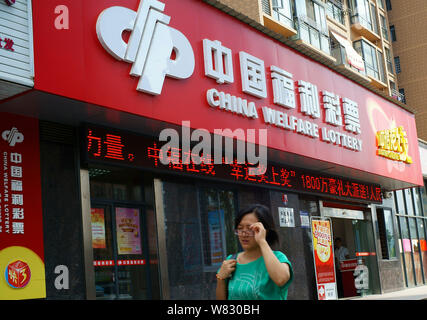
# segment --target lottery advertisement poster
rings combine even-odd
[[[328,219],[323,219],[311,218],[313,253],[315,268],[318,297],[319,300],[333,300],[337,299],[336,281],[334,261],[333,240],[331,225],[331,221]]]
[[[91,216],[92,238],[92,247],[95,249],[104,249],[106,248],[106,244],[105,221],[105,213],[103,208],[91,208]]]
[[[0,300],[9,300],[46,298],[43,233],[41,194],[40,163],[39,136],[38,119],[3,113],[0,122],[1,177],[0,184]]]
[[[140,210],[133,208],[116,208],[116,220],[117,236],[118,254],[142,254],[141,242],[140,223]]]

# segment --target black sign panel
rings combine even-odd
[[[381,187],[378,185],[355,181],[343,178],[325,175],[291,167],[269,163],[264,173],[257,175],[252,175],[249,169],[255,167],[249,164],[237,163],[237,160],[231,161],[225,161],[221,164],[213,164],[213,156],[209,154],[203,155],[195,155],[178,147],[162,148],[166,142],[161,142],[154,138],[97,126],[88,125],[83,129],[85,144],[85,149],[83,153],[86,162],[96,162],[118,164],[135,167],[152,169],[161,172],[167,172],[207,178],[213,178],[226,181],[256,185],[268,186],[281,189],[314,193],[321,195],[345,199],[378,203],[382,203]],[[172,160],[165,165],[167,159]]]

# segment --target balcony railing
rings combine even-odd
[[[291,5],[289,0],[283,0],[283,6],[278,6],[271,3],[270,0],[262,0],[263,22],[264,26],[286,37],[290,37],[295,35],[298,33],[295,29],[292,14],[290,7]],[[288,8],[287,10],[284,8]]]
[[[392,98],[393,98],[405,104],[406,104],[406,99],[404,94],[395,89],[391,89],[391,94]]]
[[[365,16],[356,12],[354,13],[353,13],[350,19],[351,22],[351,26],[352,30],[363,36],[369,40],[371,41],[375,41],[380,40],[380,36],[378,34],[378,28],[375,22],[369,21]]]
[[[301,40],[306,43],[310,45],[323,52],[329,56],[331,55],[330,50],[329,32],[327,28],[324,27],[320,24],[306,16],[302,15],[295,18],[295,27],[298,32],[298,35],[296,39]]]
[[[273,14],[272,16],[280,22],[289,27],[294,28],[294,23],[292,17],[289,17],[280,12],[278,8],[273,8]]]
[[[330,50],[331,50],[331,54],[336,60],[336,65],[340,66],[341,65],[342,65],[356,73],[360,74],[361,76],[366,77],[365,71],[361,71],[348,63],[346,50],[345,49],[340,43],[333,41],[331,41]],[[366,62],[363,60],[362,58],[363,62]]]

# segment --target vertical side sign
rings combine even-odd
[[[331,223],[330,219],[324,219],[312,217],[311,219],[313,254],[317,286],[318,300],[333,300],[337,299],[336,281],[334,259],[334,253],[333,248]]]
[[[0,135],[1,169],[0,190],[0,299],[15,300],[41,298],[46,297],[43,236],[40,167],[39,134],[38,120],[6,113],[1,113],[0,120]]]

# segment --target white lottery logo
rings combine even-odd
[[[6,130],[2,132],[2,136],[3,140],[7,141],[8,143],[11,147],[15,146],[16,143],[22,143],[24,140],[24,135],[18,131],[19,130],[15,127],[11,127],[13,128],[10,130]]]
[[[162,13],[166,5],[156,0],[143,0],[140,4],[137,12],[123,7],[116,6],[106,9],[99,15],[96,26],[97,36],[104,49],[117,59],[132,63],[130,75],[141,78],[140,79],[136,90],[155,95],[160,95],[166,76],[178,79],[187,79],[193,74],[195,65],[194,52],[188,40],[180,31],[168,26],[171,18]],[[132,31],[128,43],[121,38],[124,31]]]

